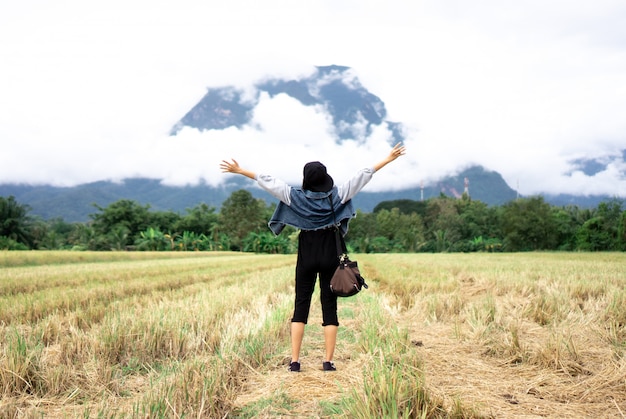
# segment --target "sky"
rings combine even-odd
[[[337,143],[330,133],[327,113],[318,108],[305,107],[287,96],[261,97],[250,126],[203,132],[187,128],[170,137],[170,130],[212,87],[235,86],[254,94],[253,84],[269,77],[299,78],[312,74],[314,67],[335,64],[350,67],[363,86],[386,103],[387,119],[405,125],[407,154],[378,172],[367,189],[371,191],[409,188],[432,182],[474,164],[499,172],[510,186],[524,195],[544,193],[603,194],[626,198],[626,165],[621,151],[626,149],[626,7],[622,0],[526,0],[479,0],[471,2],[456,0],[348,0],[294,1],[284,0],[211,2],[196,0],[165,1],[161,0],[56,1],[24,0],[0,4],[0,182],[69,186],[101,180],[121,181],[133,177],[157,178],[170,185],[205,183],[219,186],[233,177],[219,172],[220,160],[234,158],[244,167],[258,173],[271,173],[294,185],[300,184],[303,164],[312,160],[322,160],[337,183],[347,180],[350,175],[383,159],[390,150],[387,131],[377,129],[366,140]],[[596,159],[608,164],[607,169],[592,176],[583,174],[574,163],[581,158]]]

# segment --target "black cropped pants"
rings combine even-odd
[[[319,274],[320,290],[320,297],[323,319],[323,326],[333,325],[338,326],[337,307],[337,296],[330,290],[330,281],[338,264],[335,230],[331,229],[311,231],[300,231],[298,241],[298,250],[295,279],[295,307],[292,322],[298,322],[307,323],[316,280]]]

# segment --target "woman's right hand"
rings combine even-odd
[[[256,179],[256,175],[254,172],[241,168],[239,164],[236,160],[231,158],[231,162],[224,160],[220,163],[220,167],[223,173],[233,173],[242,175],[254,180]]]
[[[237,174],[241,172],[241,169],[237,161],[233,159],[230,159],[233,161],[229,162],[223,159],[220,165],[222,172],[227,173],[237,173]]]

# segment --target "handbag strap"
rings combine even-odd
[[[333,214],[334,226],[336,241],[337,254],[341,262],[348,257],[345,251],[344,252],[345,247],[345,243],[341,236],[339,227],[337,223],[336,217],[332,200],[332,194],[328,196],[328,197],[332,214]]]

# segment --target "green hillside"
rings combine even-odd
[[[166,186],[154,179],[128,179],[121,183],[101,181],[70,187],[37,186],[4,184],[0,186],[0,196],[14,196],[18,201],[31,207],[31,214],[39,216],[45,219],[62,218],[67,222],[89,221],[89,215],[97,211],[94,205],[105,207],[111,203],[121,199],[129,199],[157,210],[182,212],[201,203],[219,208],[222,202],[235,190],[246,188],[256,197],[272,202],[273,198],[259,188],[251,181],[237,179],[223,187],[214,187],[204,184],[181,187]],[[470,197],[492,205],[499,205],[515,198],[517,193],[510,188],[498,173],[485,170],[481,167],[472,167],[452,177],[445,178],[432,185],[425,185],[424,189],[416,188],[398,191],[380,192],[367,192],[367,188],[354,198],[356,208],[365,212],[371,212],[380,202],[401,199],[420,200],[438,196],[442,193],[448,196],[458,196],[464,190],[464,177],[470,178]]]

